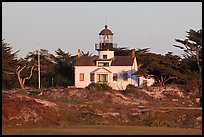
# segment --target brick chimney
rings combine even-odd
[[[77,58],[80,58],[81,54],[80,49],[78,49],[77,54]]]
[[[135,59],[135,51],[136,50],[132,49],[132,55],[131,53],[133,59],[134,57]]]

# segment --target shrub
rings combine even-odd
[[[100,91],[111,90],[112,89],[109,85],[105,83],[101,84],[97,83],[92,83],[90,84],[85,88],[92,91]]]
[[[126,90],[133,90],[137,88],[133,85],[131,84],[128,84],[126,88]]]

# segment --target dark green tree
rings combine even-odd
[[[179,80],[181,76],[181,74],[179,71],[179,63],[180,59],[178,56],[174,55],[173,56],[170,52],[165,55],[150,53],[149,53],[143,52],[145,53],[140,53],[140,56],[137,58],[140,58],[140,63],[141,65],[136,73],[139,76],[143,76],[147,78],[153,77],[156,81],[156,83],[160,85],[160,86],[164,86],[167,83],[173,80]]]
[[[65,87],[69,85],[73,85],[74,83],[74,67],[73,65],[75,61],[76,57],[77,56],[70,56],[72,55],[68,52],[65,52],[63,51],[59,48],[55,51],[57,55],[56,58],[57,65],[55,67],[55,71],[57,72],[56,74],[55,81],[55,85],[57,86],[61,86]]]
[[[82,56],[86,56],[91,57],[92,55],[93,54],[88,51],[86,52],[81,51],[83,52],[81,52]]]
[[[16,68],[14,67],[18,66],[17,54],[19,51],[19,50],[13,53],[12,52],[12,48],[9,43],[4,42],[4,40],[2,40],[2,67],[3,73],[13,73],[13,72]]]
[[[2,87],[3,89],[7,89],[16,88],[18,85],[16,71],[17,68],[19,63],[18,64],[17,53],[20,51],[17,51],[13,53],[12,52],[12,48],[9,43],[4,42],[4,38],[2,41]]]
[[[183,46],[176,45],[172,45],[181,49],[183,49],[184,53],[183,56],[188,59],[190,60],[194,60],[197,62],[198,70],[198,71],[201,75],[202,71],[202,30],[194,31],[196,30],[190,29],[190,31],[186,32],[187,34],[187,39],[183,40],[179,39],[175,39],[175,41],[182,44]]]
[[[112,49],[114,50],[114,55],[117,56],[131,56],[131,50],[127,47],[120,47]]]
[[[198,89],[199,93],[198,93],[202,101],[202,29],[198,30],[198,31],[191,29],[188,31],[187,32],[186,39],[182,40],[183,39],[176,39],[174,40],[182,45],[172,45],[179,48],[183,50],[184,52],[183,56],[184,58],[182,62],[183,67],[184,66],[186,73],[184,74],[186,82],[187,84],[188,82],[191,86],[189,87],[195,87]],[[194,84],[192,86],[192,83],[196,83]]]

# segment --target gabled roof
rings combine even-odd
[[[99,72],[105,70],[105,72],[113,73],[111,71],[106,68],[98,68],[96,69],[90,73],[94,73]]]
[[[112,61],[111,66],[132,66],[133,64],[134,58],[133,58],[130,56],[115,56]]]
[[[81,56],[81,57],[77,59],[74,65],[75,66],[95,66],[96,64],[96,59],[99,57],[95,56],[90,56],[92,57],[86,56]]]

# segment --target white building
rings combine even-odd
[[[99,33],[99,37],[100,41],[99,43],[95,45],[95,48],[98,52],[98,56],[81,56],[80,54],[80,50],[78,50],[78,58],[75,63],[75,86],[78,88],[84,88],[93,82],[98,83],[106,83],[114,89],[119,90],[125,90],[127,85],[130,84],[137,86],[143,87],[144,86],[150,86],[154,83],[154,79],[147,79],[143,77],[138,77],[134,74],[138,69],[137,61],[136,59],[134,50],[132,50],[132,55],[130,56],[114,56],[114,52],[113,49],[117,47],[115,43],[113,43],[113,33],[108,29],[106,24],[104,29]]]

